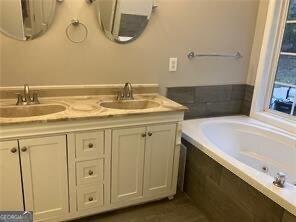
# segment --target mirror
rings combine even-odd
[[[33,39],[40,36],[46,32],[49,28],[53,21],[55,13],[56,0],[0,0],[0,31],[8,36],[18,40],[22,40],[24,41]]]
[[[127,43],[132,41],[138,37],[144,30],[150,18],[152,12],[154,0],[95,0],[97,15],[102,30],[107,37],[113,41],[119,43]]]

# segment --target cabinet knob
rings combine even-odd
[[[146,133],[142,133],[142,135],[141,135],[143,138],[146,137]]]
[[[26,148],[25,146],[21,148],[21,150],[22,152],[26,152],[27,150],[27,146]]]
[[[93,146],[93,143],[89,143],[88,146],[89,148],[93,148],[94,144]]]
[[[91,170],[89,170],[88,174],[91,175],[93,175],[93,171]]]
[[[89,197],[88,199],[89,201],[93,201],[93,197]]]
[[[16,153],[17,151],[17,147],[16,149],[15,147],[11,149],[11,153]]]
[[[152,136],[152,132],[148,132],[148,136]]]

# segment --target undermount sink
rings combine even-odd
[[[18,106],[14,106],[0,107],[0,117],[5,118],[17,118],[26,117],[41,116],[61,112],[66,110],[66,107],[62,105],[53,104],[49,104],[47,105],[38,105]]]
[[[125,101],[118,101],[104,102],[99,105],[106,108],[114,109],[129,110],[131,110],[146,109],[159,107],[161,105],[158,103],[153,101],[147,100],[129,100]]]

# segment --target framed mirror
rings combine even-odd
[[[96,11],[98,19],[100,26],[106,37],[115,42],[120,43],[126,43],[130,42],[134,40],[141,35],[148,23],[153,9],[154,0],[96,0],[95,3]]]
[[[25,41],[34,39],[44,34],[50,27],[54,19],[56,4],[57,0],[0,0],[0,31],[6,35],[12,38]]]

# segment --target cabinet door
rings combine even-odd
[[[0,142],[0,211],[24,211],[23,200],[22,188],[21,179],[21,175],[19,157],[19,152],[18,145],[17,141],[10,141],[6,142]]]
[[[144,181],[144,196],[151,196],[160,194],[168,191],[171,189],[173,169],[173,165],[175,145],[176,124],[168,124],[166,125],[161,125],[151,126],[147,127],[147,135],[145,153],[145,158]]]
[[[112,137],[112,174],[111,197],[111,203],[136,199],[142,197],[143,193],[143,187],[142,189],[143,181],[144,153],[145,141],[145,127],[138,127],[140,128],[121,129],[113,130]]]
[[[68,201],[68,184],[67,173],[66,136],[55,136],[53,137],[49,137],[28,139],[20,140],[19,142],[21,153],[21,159],[23,178],[23,183],[25,202],[25,210],[34,212],[34,218],[36,221],[51,220],[65,216],[69,210]]]

